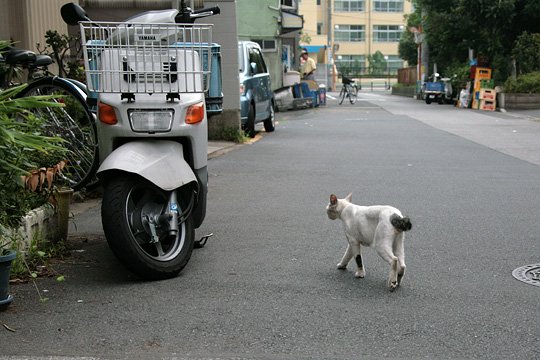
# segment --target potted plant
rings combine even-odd
[[[11,303],[13,299],[12,295],[9,294],[9,282],[11,266],[13,261],[16,257],[16,251],[5,247],[10,243],[6,242],[3,247],[0,247],[0,310],[4,310]],[[4,232],[2,228],[2,233]]]

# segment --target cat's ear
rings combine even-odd
[[[349,202],[352,202],[352,192],[348,194],[345,199],[346,200]]]
[[[336,205],[338,200],[336,195],[332,194],[330,197],[330,203],[333,207],[334,206]]]

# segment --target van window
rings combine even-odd
[[[255,63],[256,65],[256,69],[255,74],[266,73],[267,71],[261,52],[256,48],[250,48],[249,51],[249,63]]]

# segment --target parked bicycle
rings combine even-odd
[[[44,122],[41,131],[44,136],[59,137],[65,140],[64,146],[68,149],[67,165],[59,176],[63,178],[72,189],[79,190],[94,178],[98,163],[97,154],[98,150],[96,129],[94,117],[87,104],[86,85],[73,79],[67,79],[56,76],[49,72],[48,67],[52,62],[51,56],[38,54],[31,51],[11,48],[0,57],[0,61],[6,64],[6,77],[0,86],[5,88],[16,85],[16,73],[27,72],[26,81],[29,85],[16,96],[23,97],[41,95],[52,95],[56,96],[51,101],[63,103],[63,107],[42,107],[33,109],[34,114]]]
[[[358,85],[353,80],[343,76],[342,79],[343,86],[340,93],[339,98],[340,98],[339,103],[340,106],[346,98],[348,98],[351,104],[354,104],[357,100],[358,89]]]

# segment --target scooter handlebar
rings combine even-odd
[[[175,18],[175,23],[194,23],[197,19],[214,15],[220,14],[220,8],[216,5],[215,7],[207,8],[194,11],[189,8],[185,8],[183,12],[181,11]]]
[[[209,12],[213,13],[207,16],[220,14],[220,10],[219,6],[214,6],[216,7],[212,7],[198,10],[195,10],[191,13],[194,15],[206,13],[211,13]]]

